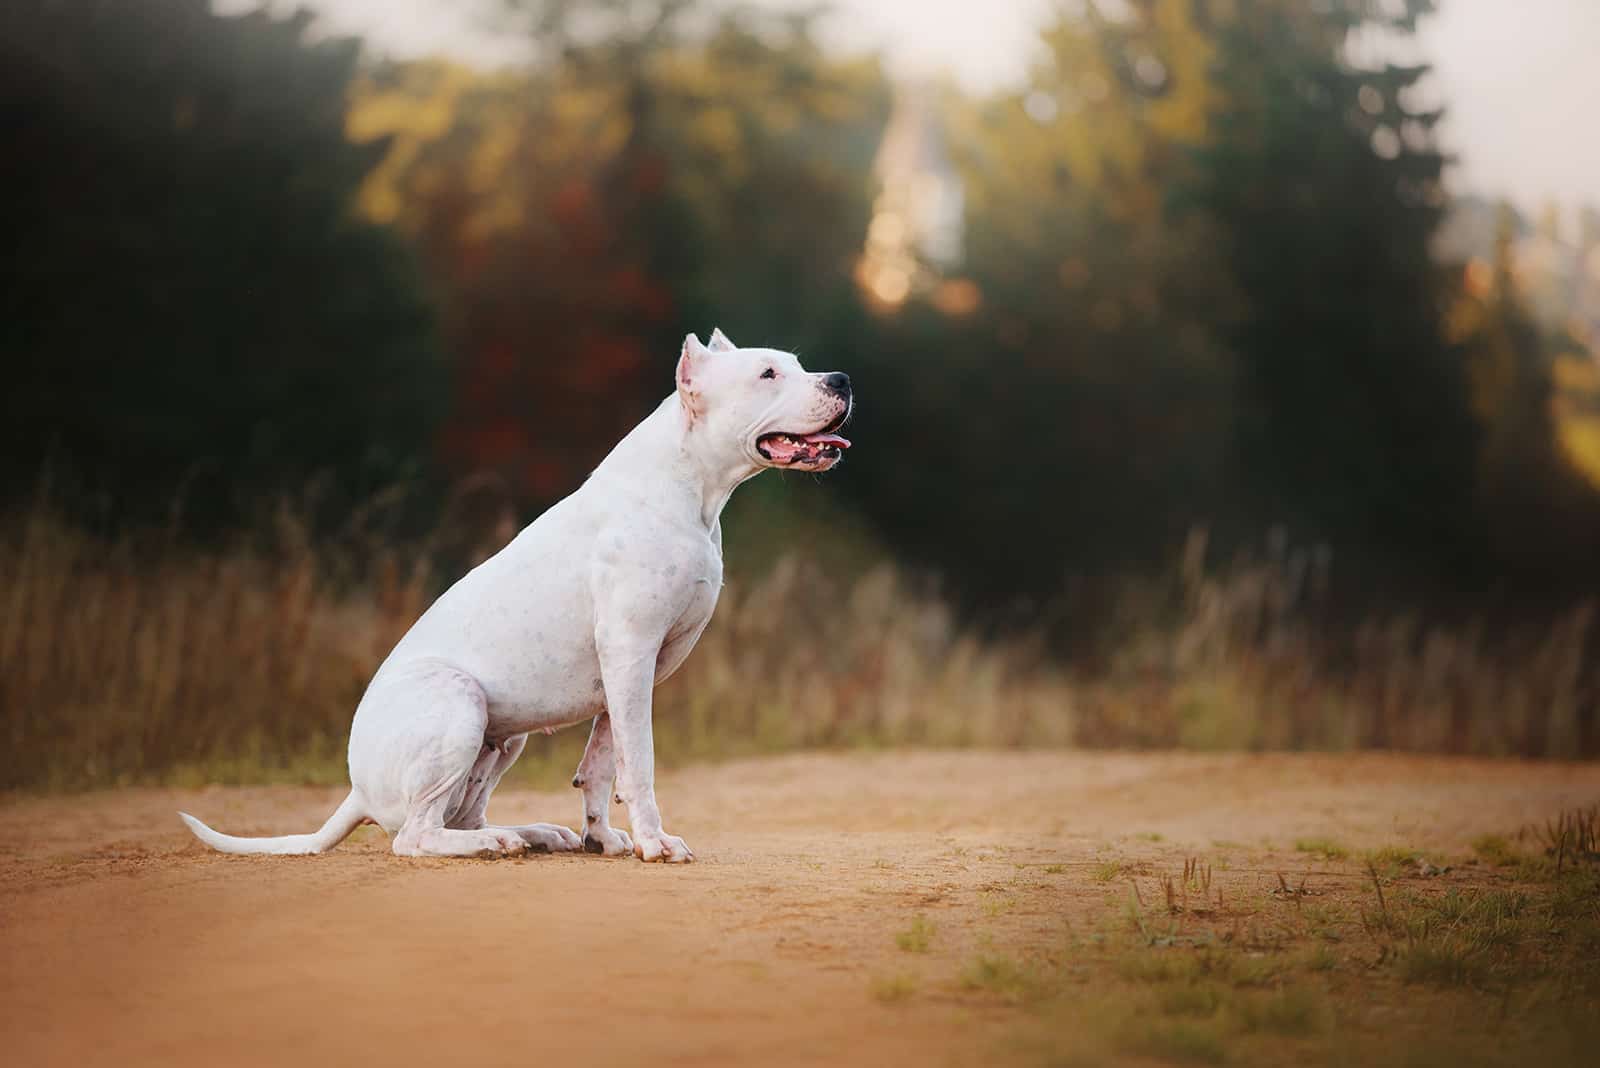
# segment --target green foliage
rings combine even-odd
[[[1511,242],[1515,213],[1501,206],[1493,262],[1475,275],[1471,273],[1447,320],[1465,359],[1475,415],[1484,429],[1477,500],[1481,526],[1496,556],[1524,582],[1548,581],[1584,570],[1600,531],[1600,510],[1595,491],[1563,449],[1554,415],[1554,365],[1573,345],[1560,334],[1548,334],[1536,324],[1513,274]],[[1488,275],[1488,286],[1473,287],[1472,278]]]
[[[1469,565],[1472,496],[1479,432],[1469,410],[1463,366],[1443,337],[1439,313],[1445,290],[1428,248],[1444,199],[1438,182],[1443,159],[1430,140],[1437,114],[1409,111],[1402,102],[1424,68],[1355,69],[1338,52],[1345,30],[1368,17],[1367,4],[1326,4],[1323,15],[1296,3],[1246,5],[1218,34],[1217,81],[1229,104],[1218,117],[1213,138],[1196,152],[1197,174],[1183,195],[1216,221],[1225,236],[1220,259],[1244,302],[1243,313],[1223,333],[1238,360],[1241,386],[1237,436],[1240,461],[1258,497],[1255,507],[1321,537],[1434,567]]]
[[[1355,68],[1344,42],[1365,28],[1407,34],[1428,3],[1150,0],[1109,18],[1092,6],[1053,12],[1025,86],[984,99],[933,86],[894,95],[878,62],[824,53],[811,14],[779,14],[679,0],[642,9],[623,0],[509,0],[506,32],[529,34],[540,62],[491,75],[437,60],[360,66],[354,42],[307,40],[307,16],[218,18],[199,0],[22,2],[4,12],[7,99],[18,135],[0,206],[17,248],[0,345],[15,373],[3,414],[13,488],[31,483],[47,454],[151,513],[181,484],[212,514],[331,469],[333,499],[426,469],[423,452],[453,476],[495,475],[513,509],[541,508],[566,492],[660,395],[682,334],[718,323],[740,341],[791,346],[816,367],[847,367],[858,383],[860,448],[827,488],[866,518],[847,542],[933,566],[970,605],[1043,625],[1094,654],[1123,639],[1103,584],[1063,576],[1159,572],[1198,523],[1225,554],[1274,522],[1408,577],[1472,580],[1511,562],[1519,579],[1549,583],[1585,566],[1600,510],[1559,449],[1550,411],[1553,343],[1522,309],[1505,257],[1482,293],[1435,265],[1428,251],[1443,205],[1433,115],[1408,106],[1421,68]],[[856,271],[863,246],[907,220],[886,216],[875,161],[892,115],[920,132],[913,155],[962,199],[962,254],[914,266],[916,284],[898,313],[863,298]],[[1190,688],[1179,740],[1206,748],[1271,745],[1222,679]],[[755,508],[750,525],[781,530],[817,502],[801,488],[796,506]],[[414,258],[437,305],[449,365],[438,359]],[[1142,624],[1177,607],[1159,595],[1138,607]]]
[[[1233,373],[1205,318],[1230,302],[1224,281],[1206,261],[1215,238],[1205,218],[1172,219],[1162,208],[1165,187],[1182,173],[1184,139],[1201,136],[1209,95],[1202,36],[1189,25],[1140,10],[1120,24],[1063,15],[1042,33],[1047,55],[1024,90],[985,101],[940,100],[965,205],[965,256],[957,269],[982,295],[975,312],[953,316],[916,301],[893,319],[877,322],[854,354],[862,396],[893,399],[861,410],[861,437],[898,443],[895,456],[854,456],[847,487],[909,553],[934,562],[985,603],[1051,594],[1066,570],[1091,573],[1162,557],[1196,519],[1230,508],[1227,446]],[[953,486],[959,511],[983,522],[928,522],[929,503],[950,500]],[[1161,56],[1168,74],[1158,86],[1142,80],[1127,59]],[[1026,550],[994,531],[1026,531]]]
[[[1270,524],[1339,547],[1347,568],[1393,576],[1417,589],[1476,582],[1488,569],[1514,562],[1524,578],[1543,561],[1545,585],[1580,568],[1573,547],[1594,544],[1593,491],[1581,487],[1558,452],[1548,410],[1550,345],[1535,332],[1462,325],[1460,278],[1430,251],[1445,202],[1432,130],[1439,116],[1409,105],[1424,67],[1355,67],[1344,44],[1352,32],[1409,33],[1430,4],[1263,2],[1225,5],[1153,0],[1114,18],[1062,11],[1042,33],[1044,53],[1021,91],[975,102],[948,94],[938,103],[966,196],[965,259],[954,269],[982,298],[972,312],[939,311],[937,291],[873,326],[854,364],[865,395],[893,397],[892,405],[861,412],[862,437],[896,442],[892,454],[862,450],[843,484],[903,551],[940,567],[986,608],[1015,600],[1034,616],[1062,576],[1142,569],[1171,553],[1195,523],[1209,524],[1223,552]],[[1212,714],[1200,690],[1187,743],[1256,745],[1245,724]],[[1076,618],[1105,618],[1092,582],[1074,582],[1059,625],[1070,639]],[[929,522],[929,505],[954,496],[960,514],[984,517],[982,523]],[[1524,368],[1487,384],[1479,368],[1500,359]],[[995,531],[1026,531],[1025,551]]]

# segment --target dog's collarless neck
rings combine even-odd
[[[761,470],[757,467],[748,469],[730,464],[723,468],[698,453],[690,436],[699,428],[691,428],[674,394],[626,436],[597,468],[594,476],[625,488],[629,496],[643,506],[678,523],[697,527],[709,536],[715,529],[722,513],[735,488]]]

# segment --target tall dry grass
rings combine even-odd
[[[1139,744],[1201,748],[1314,749],[1380,748],[1501,756],[1572,758],[1600,753],[1600,636],[1593,599],[1579,600],[1541,619],[1499,616],[1431,616],[1421,608],[1351,615],[1349,606],[1361,598],[1336,595],[1332,554],[1325,548],[1294,550],[1276,533],[1259,557],[1239,557],[1223,568],[1208,567],[1204,532],[1191,535],[1171,594],[1179,605],[1169,626],[1145,628],[1098,677],[1079,688],[1077,741],[1086,744]]]
[[[268,550],[244,542],[220,551],[197,552],[168,537],[98,540],[39,507],[0,532],[0,691],[8,742],[0,756],[0,786],[53,789],[154,781],[338,780],[351,715],[369,677],[436,590],[424,553],[360,546],[318,552],[299,524],[285,517]],[[810,746],[873,744],[988,745],[1063,744],[1069,741],[1069,687],[1034,651],[982,644],[962,631],[939,600],[914,594],[892,568],[881,568],[842,588],[831,584],[812,567],[786,559],[757,584],[727,588],[716,617],[686,667],[656,694],[657,742],[664,761]],[[531,746],[523,776],[569,778],[586,733],[577,730]]]
[[[1164,597],[1172,608],[1137,622],[1109,662],[1075,666],[1054,661],[1041,640],[982,640],[960,624],[946,603],[887,564],[840,582],[800,558],[788,558],[753,583],[730,583],[713,622],[685,668],[656,693],[657,747],[664,763],[814,746],[1184,746],[1208,748],[1392,748],[1565,757],[1594,753],[1597,690],[1594,606],[1586,603],[1540,626],[1426,625],[1415,615],[1376,616],[1353,626],[1334,624],[1318,608],[1331,580],[1327,558],[1282,550],[1211,571],[1197,542]],[[0,693],[7,743],[0,752],[0,787],[65,789],[150,781],[338,781],[350,717],[371,672],[438,588],[423,551],[370,545],[321,550],[288,518],[266,549],[249,542],[205,553],[164,537],[101,540],[38,508],[0,528]],[[518,774],[553,782],[569,776],[585,737],[580,728],[531,745]],[[1129,593],[1124,615],[1147,602]]]
[[[116,784],[170,777],[252,779],[339,774],[350,714],[373,668],[425,605],[426,573],[393,557],[374,560],[369,583],[340,593],[327,565],[293,523],[284,523],[271,553],[240,544],[222,551],[197,552],[161,535],[105,541],[66,524],[45,508],[37,508],[0,533],[0,706],[4,707],[7,745],[0,754],[0,785],[53,788]]]

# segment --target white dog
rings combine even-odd
[[[368,820],[390,833],[396,855],[465,855],[575,849],[677,862],[694,859],[683,839],[664,832],[654,793],[651,690],[681,665],[712,616],[722,583],[720,513],[736,486],[767,467],[822,471],[834,466],[850,443],[836,434],[852,410],[849,378],[839,373],[807,373],[793,354],[769,349],[738,349],[716,330],[708,348],[690,334],[676,367],[677,390],[619,444],[577,491],[548,510],[495,555],[463,577],[427,610],[381,665],[356,710],[349,745],[350,794],[317,833],[245,839],[218,833],[184,812],[180,817],[203,842],[224,852],[294,854],[326,851]],[[547,732],[588,719],[594,724],[573,784],[584,792],[584,835],[556,825],[493,826],[484,819],[491,792],[536,730]],[[632,837],[608,824],[613,781],[628,811]]]

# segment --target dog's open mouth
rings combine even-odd
[[[837,461],[850,446],[849,440],[829,431],[803,435],[776,433],[764,435],[758,439],[756,445],[761,454],[774,464],[785,466],[808,466]]]

